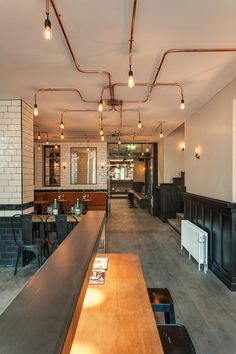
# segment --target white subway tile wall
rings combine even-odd
[[[23,153],[23,204],[31,202],[34,200],[34,178],[33,180],[34,160],[33,162],[34,157],[33,150],[34,152],[33,133],[33,109],[22,100],[22,131]]]
[[[107,189],[107,144],[102,142],[96,143],[89,143],[89,147],[97,147],[97,184],[74,185],[70,184],[70,151],[71,147],[87,147],[87,143],[60,143],[61,159],[61,184],[60,189],[89,189],[94,190]],[[38,150],[38,144],[35,144],[35,189],[58,189],[58,187],[44,187],[43,182],[43,145],[47,145],[42,143],[41,150]],[[63,168],[63,163],[65,163],[65,168]]]
[[[0,204],[21,204],[21,186],[22,182],[21,165],[22,164],[21,157],[21,100],[0,100],[0,167],[0,183],[1,187],[0,200]],[[0,216],[6,216],[5,211],[1,211]]]
[[[0,204],[6,205],[27,203],[33,201],[33,191],[34,187],[33,182],[33,112],[32,108],[22,101],[17,99],[12,100],[0,100],[0,183]],[[15,210],[0,210],[0,216],[10,216],[17,211]]]

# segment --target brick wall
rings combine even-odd
[[[90,143],[89,147],[97,147],[97,184],[74,184],[70,184],[70,147],[87,147],[87,143],[60,143],[61,155],[61,184],[60,189],[90,189],[94,190],[107,189],[107,144],[102,142],[100,143]],[[58,189],[58,187],[44,187],[43,184],[43,157],[42,159],[43,148],[40,150],[38,150],[38,143],[35,143],[35,189]],[[63,167],[63,163],[65,163],[65,170]]]

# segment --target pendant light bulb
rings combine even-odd
[[[64,129],[64,124],[62,119],[61,118],[60,128],[63,129]]]
[[[34,116],[38,116],[39,112],[38,111],[37,103],[34,104],[34,108],[33,112]]]
[[[142,152],[141,155],[144,156],[144,152]]]
[[[62,131],[61,136],[62,141],[64,139],[64,135]]]
[[[146,150],[146,152],[149,152],[149,147],[147,145]]]
[[[41,146],[39,144],[38,146],[38,150],[41,150]]]
[[[183,110],[185,109],[185,103],[183,97],[181,100],[180,109]]]
[[[98,109],[99,112],[103,112],[103,103],[102,98],[99,102]]]
[[[104,135],[101,136],[101,141],[104,141]]]
[[[41,136],[39,132],[38,134],[38,140],[42,139],[41,138]]]
[[[130,69],[128,75],[128,86],[129,88],[133,88],[135,85],[133,74],[132,69],[131,71],[131,66],[130,64]]]
[[[46,40],[50,40],[52,36],[51,27],[51,22],[49,18],[49,13],[46,13],[46,17],[47,15],[45,22],[44,31],[44,35]]]
[[[103,128],[101,128],[100,133],[101,137],[102,136],[104,135]]]
[[[138,127],[139,129],[142,128],[142,124],[139,118]]]
[[[46,143],[48,146],[49,142],[48,139],[47,139]]]
[[[160,134],[160,138],[163,138],[163,133],[161,128]]]
[[[56,142],[55,147],[55,149],[58,149],[58,146]]]
[[[120,146],[121,142],[121,141],[119,137],[118,143]]]

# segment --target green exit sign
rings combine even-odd
[[[136,145],[130,144],[132,145],[128,145],[127,148],[128,151],[135,151],[136,149]]]

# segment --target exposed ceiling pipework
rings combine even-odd
[[[49,1],[53,9],[67,45],[73,61],[76,68],[79,72],[89,74],[102,74],[107,76],[109,84],[102,88],[100,100],[96,101],[89,101],[83,97],[78,89],[71,88],[63,89],[39,89],[35,95],[35,104],[34,106],[36,115],[38,115],[37,98],[37,94],[41,91],[74,91],[78,93],[82,101],[88,103],[99,103],[102,112],[104,106],[112,106],[111,110],[118,110],[114,107],[119,107],[120,117],[120,127],[119,131],[121,131],[122,125],[122,112],[126,111],[122,109],[122,105],[132,103],[143,103],[147,102],[154,88],[158,86],[175,87],[179,87],[181,95],[180,109],[184,109],[185,105],[183,93],[183,86],[179,83],[157,82],[157,80],[163,67],[164,62],[168,54],[189,53],[213,53],[236,52],[236,48],[202,48],[170,49],[166,50],[162,56],[151,83],[146,82],[142,83],[136,83],[136,86],[141,87],[147,87],[147,93],[143,100],[124,100],[115,98],[115,87],[128,87],[129,85],[122,83],[118,83],[112,84],[112,76],[108,71],[102,70],[94,70],[82,69],[79,64],[73,51],[72,46],[61,19],[61,15],[59,14],[55,5],[55,0],[46,0],[46,13],[47,17],[45,21],[45,29],[47,24],[51,31],[51,23],[49,19]],[[133,76],[132,68],[133,60],[132,54],[133,50],[134,35],[137,9],[137,0],[133,0],[133,5],[130,30],[129,45],[129,74],[131,71]],[[110,93],[110,98],[103,100],[103,96],[105,89],[109,89]],[[66,110],[63,112],[69,111],[73,111],[71,110]],[[75,111],[83,111],[81,110],[72,110]],[[83,110],[86,111],[94,111],[92,110]]]

